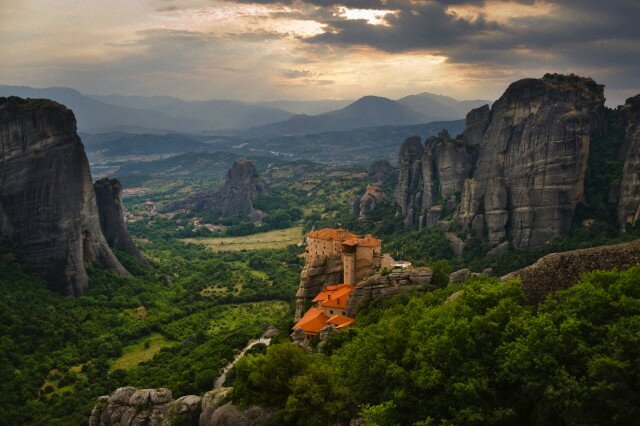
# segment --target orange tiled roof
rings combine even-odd
[[[324,312],[322,308],[310,308],[304,315],[293,327],[293,331],[294,330],[301,328],[303,332],[308,333],[319,333],[321,329],[325,326],[329,318]]]
[[[366,247],[375,247],[381,245],[381,240],[378,239],[374,237],[369,234],[367,234],[364,238],[360,238],[359,241],[359,245]]]
[[[346,287],[354,287],[347,284],[344,284],[340,284],[332,285],[326,285],[311,302],[323,302],[329,299],[336,291]]]
[[[347,308],[347,303],[349,295],[355,287],[350,285],[344,285],[332,291],[330,291],[326,300],[322,302],[322,307],[329,307],[345,309]]]
[[[339,329],[348,327],[349,326],[355,322],[355,319],[353,318],[341,315],[333,315],[327,322],[327,324],[331,324],[335,325]]]
[[[361,241],[361,239],[357,237],[351,237],[353,238],[348,238],[343,241],[342,244],[353,246],[354,246],[358,245]]]
[[[345,229],[341,228],[338,229],[326,228],[319,230],[310,232],[308,236],[314,238],[325,240],[337,240],[342,241],[346,239],[353,238],[358,238],[357,235],[349,232]]]

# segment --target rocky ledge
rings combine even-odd
[[[403,294],[407,294],[417,290],[431,290],[437,288],[431,284],[433,273],[431,269],[427,267],[414,267],[416,268],[396,269],[388,273],[382,272],[372,276],[358,283],[355,288],[350,294],[348,302],[348,310],[353,313],[357,312],[360,308],[364,306],[371,300],[375,298],[385,298]]]
[[[614,269],[623,270],[640,264],[640,239],[631,242],[607,246],[603,246],[551,254],[543,257],[533,264],[520,270],[511,273],[502,277],[502,281],[513,278],[520,278],[528,301],[532,303],[538,303],[544,300],[550,293],[567,288],[577,283],[582,275],[595,270],[607,270]]]
[[[162,426],[176,425],[187,426],[248,426],[265,424],[274,413],[275,409],[256,406],[251,406],[243,411],[224,399],[231,388],[221,388],[209,392],[202,397],[193,395],[184,396],[174,400],[171,392],[167,389],[138,389],[134,387],[123,387],[117,389],[112,395],[99,397],[98,404],[94,406],[89,422],[89,426],[120,426],[139,425]]]

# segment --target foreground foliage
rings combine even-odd
[[[29,265],[22,261],[17,251],[0,243],[0,396],[0,424],[85,424],[98,396],[111,393],[115,388],[126,385],[145,387],[169,387],[176,397],[187,394],[201,394],[210,390],[219,371],[247,341],[259,336],[269,324],[287,330],[291,316],[291,299],[296,287],[299,271],[297,248],[228,254],[216,254],[200,247],[171,242],[144,243],[145,252],[154,264],[153,269],[127,266],[138,276],[120,276],[97,269],[90,270],[90,289],[85,297],[78,299],[62,297],[50,291]],[[206,293],[207,287],[218,290]]]
[[[635,268],[625,272],[596,272],[585,277],[578,285],[556,294],[538,307],[526,306],[521,287],[517,281],[503,282],[488,278],[469,281],[458,287],[452,287],[371,308],[358,318],[358,333],[330,356],[309,356],[289,344],[271,347],[266,355],[252,356],[238,364],[233,398],[242,404],[257,403],[277,405],[283,409],[283,422],[300,425],[300,415],[313,413],[321,424],[359,412],[372,424],[633,424],[640,415],[640,270]],[[300,410],[308,406],[309,413]]]

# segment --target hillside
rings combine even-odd
[[[249,129],[246,133],[265,137],[281,135],[289,136],[322,133],[332,131],[342,131],[370,127],[412,125],[437,121],[461,119],[466,113],[468,104],[479,106],[488,102],[481,101],[457,101],[451,98],[446,98],[448,102],[438,100],[436,95],[419,95],[406,97],[396,101],[387,98],[374,96],[366,96],[341,109],[314,116],[298,115],[279,123],[270,124]]]
[[[143,97],[115,95],[110,96],[91,96],[93,98],[108,104],[145,110],[173,118],[187,121],[196,120],[207,124],[207,127],[200,129],[209,131],[241,129],[284,120],[294,115],[283,109],[273,106],[252,104],[245,102],[226,100],[187,101],[170,97]],[[191,130],[198,131],[198,127]]]
[[[78,129],[82,131],[97,132],[123,131],[133,133],[147,132],[160,133],[172,131],[176,132],[199,131],[210,129],[208,123],[204,121],[193,119],[176,118],[165,114],[127,107],[110,105],[88,97],[75,90],[67,88],[47,88],[39,89],[27,87],[0,86],[0,96],[16,96],[24,98],[45,98],[54,100],[65,105],[75,113],[78,123]]]

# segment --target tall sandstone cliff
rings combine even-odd
[[[244,159],[239,159],[229,168],[224,186],[218,191],[204,191],[189,197],[164,205],[161,210],[165,212],[186,209],[194,211],[218,211],[222,217],[231,217],[239,215],[246,215],[253,216],[256,212],[251,202],[258,197],[269,194],[266,184],[260,177],[254,165],[251,161]]]
[[[507,239],[516,248],[525,250],[543,247],[554,237],[565,234],[570,228],[576,206],[583,198],[584,181],[591,138],[603,132],[604,112],[603,87],[590,79],[573,76],[548,75],[541,79],[526,79],[513,83],[490,109],[485,105],[468,113],[466,130],[454,140],[445,132],[427,140],[424,148],[417,137],[409,138],[401,148],[399,183],[394,199],[402,208],[406,225],[434,226],[446,216],[454,217],[468,233],[493,246]]]
[[[72,111],[57,103],[47,100],[24,100],[16,98],[0,99],[0,239],[7,239],[20,248],[26,259],[35,265],[49,284],[50,288],[66,295],[80,296],[85,293],[88,287],[87,267],[96,262],[103,267],[123,274],[128,273],[111,251],[101,231],[97,204],[87,158],[82,144],[76,132],[76,121]]]
[[[624,154],[625,161],[623,169],[619,206],[619,222],[622,227],[640,221],[640,95],[627,99],[626,104],[619,109],[624,116],[627,125],[625,137],[625,150]]]
[[[116,179],[103,178],[94,183],[94,188],[96,196],[99,213],[99,217],[102,231],[107,241],[112,248],[118,249],[137,259],[140,263],[147,264],[146,259],[132,240],[126,228],[123,203],[122,186],[120,182]]]

